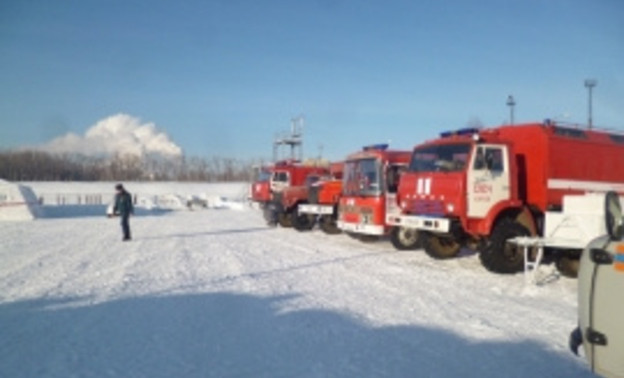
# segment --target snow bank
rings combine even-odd
[[[245,208],[245,202],[240,200],[236,201],[226,197],[220,196],[216,196],[205,193],[203,196],[205,199],[206,208],[215,209],[224,209],[241,210]]]
[[[244,182],[232,183],[201,183],[157,182],[128,182],[123,184],[132,195],[135,202],[135,215],[145,215],[162,214],[170,211],[214,209],[227,209],[242,210],[247,208],[247,193],[249,184]],[[116,182],[29,182],[33,189],[43,201],[46,215],[53,218],[112,215],[112,205],[115,193],[114,189]]]
[[[0,179],[0,221],[17,221],[32,220],[41,216],[41,209],[37,198],[33,191],[30,187]]]
[[[182,182],[134,182],[130,181],[123,183],[125,188],[133,195],[142,196],[153,196],[174,193],[185,198],[189,196],[205,194],[224,197],[234,200],[241,200],[246,198],[248,193],[249,183],[241,182],[230,183]],[[22,184],[30,186],[37,195],[44,198],[44,203],[54,203],[56,199],[55,194],[107,194],[110,200],[115,192],[114,188],[117,182],[22,182]]]

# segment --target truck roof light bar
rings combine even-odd
[[[280,167],[292,165],[299,163],[299,161],[294,159],[286,159],[284,160],[278,161],[273,164],[277,167]]]
[[[477,128],[463,128],[453,131],[447,131],[440,133],[440,138],[445,138],[453,136],[461,136],[474,135],[479,133],[479,129]]]
[[[387,144],[376,144],[365,146],[363,147],[363,151],[376,150],[382,150],[380,151],[386,150],[389,146],[389,144],[385,143]]]

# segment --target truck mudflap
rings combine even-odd
[[[408,215],[390,215],[392,214],[386,216],[386,224],[393,226],[410,228],[438,233],[448,233],[451,229],[451,220],[446,218],[424,216]]]
[[[298,212],[300,213],[311,214],[330,215],[334,213],[334,205],[305,204],[300,204],[298,207]]]
[[[341,221],[337,221],[337,227],[346,232],[358,233],[359,234],[375,235],[380,236],[385,234],[385,227],[381,225],[352,223]]]

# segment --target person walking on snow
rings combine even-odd
[[[127,241],[131,240],[130,228],[129,223],[129,216],[134,212],[132,201],[131,194],[125,190],[122,184],[117,184],[115,187],[117,193],[115,194],[114,208],[113,213],[121,216],[121,224],[123,235],[122,241]]]

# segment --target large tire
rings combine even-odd
[[[530,236],[531,234],[529,230],[521,224],[509,218],[504,218],[495,227],[490,238],[490,242],[480,249],[479,257],[482,264],[487,270],[495,273],[508,274],[518,273],[524,269],[524,256],[523,247],[507,242],[507,241],[516,237],[525,236]]]
[[[315,223],[315,216],[310,214],[306,214],[304,213],[300,214],[295,208],[290,214],[291,222],[292,226],[298,231],[309,231],[314,227]]]
[[[580,264],[580,259],[568,256],[562,256],[557,259],[555,263],[558,271],[564,276],[570,278],[577,278]]]
[[[393,227],[390,234],[390,240],[392,245],[398,250],[411,250],[418,249],[421,245],[421,241],[420,234],[417,229],[413,229],[402,227]]]
[[[324,233],[332,235],[339,234],[343,231],[337,226],[337,225],[335,217],[332,215],[322,215],[319,219],[319,226]]]
[[[263,217],[267,223],[267,224],[274,225],[275,225],[274,209],[270,206],[266,206],[266,207],[262,209],[263,215]]]
[[[446,259],[456,257],[461,249],[461,244],[451,237],[438,235],[433,233],[427,233],[421,238],[423,239],[422,243],[426,253],[431,257],[435,259]]]
[[[281,226],[285,228],[289,228],[293,227],[292,220],[292,219],[289,213],[283,212],[278,212],[277,215],[277,220],[280,225]]]

